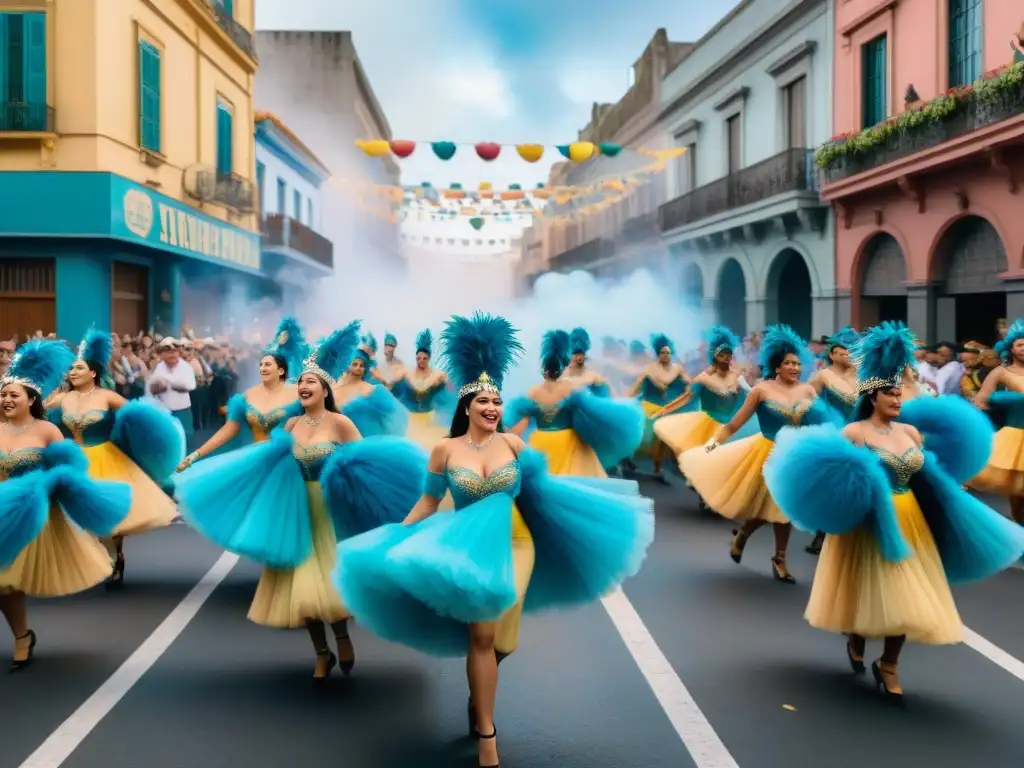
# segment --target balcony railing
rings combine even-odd
[[[760,202],[781,194],[800,191],[816,192],[818,188],[818,174],[813,162],[813,150],[802,148],[792,148],[761,162],[693,190],[662,205],[659,210],[659,225],[663,233],[733,209]]]
[[[288,248],[307,256],[322,266],[333,269],[333,246],[332,242],[299,221],[281,214],[271,214],[266,217],[263,224],[262,243],[264,247]]]
[[[257,59],[252,33],[239,23],[224,7],[220,0],[213,0],[210,4],[213,15],[218,25],[231,38],[234,43],[253,59]]]
[[[658,227],[658,214],[656,210],[651,212],[639,215],[629,219],[625,222],[617,238],[618,242],[625,244],[634,244],[657,238],[660,234]]]
[[[553,257],[551,261],[551,267],[555,270],[582,269],[612,256],[615,251],[615,245],[612,241],[601,238],[597,238],[562,252]]]
[[[53,108],[43,104],[31,104],[23,102],[0,102],[0,132],[32,132],[51,133],[55,132],[55,112]]]
[[[247,179],[235,173],[217,173],[213,200],[235,209],[241,213],[248,213],[254,211],[254,185]]]

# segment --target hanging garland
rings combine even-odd
[[[460,143],[449,141],[418,142],[409,140],[376,140],[356,140],[355,145],[368,156],[378,158],[393,155],[401,159],[410,157],[420,143],[428,144],[436,157],[443,161],[450,161],[456,154]],[[624,149],[621,145],[608,142],[594,144],[583,140],[567,144],[554,147],[564,158],[576,163],[581,163],[597,156],[613,158],[619,155]],[[531,143],[504,145],[493,142],[480,142],[473,144],[462,144],[462,146],[473,146],[478,157],[486,162],[497,160],[505,146],[513,146],[520,158],[530,163],[536,163],[542,159],[546,149],[544,145]],[[642,152],[642,148],[634,151]]]

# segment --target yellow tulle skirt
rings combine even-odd
[[[717,422],[702,410],[683,413],[673,414],[657,419],[653,424],[654,433],[676,456],[691,449],[705,445],[723,426]]]
[[[518,647],[523,604],[534,566],[535,558],[534,544],[528,533],[518,532],[514,521],[512,544],[513,572],[517,596],[517,602],[498,620],[495,630],[494,648],[501,654],[512,654]],[[521,519],[517,513],[515,518]]]
[[[993,448],[987,466],[974,478],[968,483],[969,487],[979,491],[993,493],[1009,497],[1024,497],[1024,429],[1013,427],[1003,427],[996,432],[993,443]]]
[[[932,645],[953,644],[963,641],[963,629],[932,533],[913,494],[909,492],[892,496],[899,525],[913,552],[910,558],[900,563],[893,563],[883,559],[873,534],[865,526],[850,534],[826,537],[819,559],[805,616],[811,626],[831,632],[874,638],[905,635],[911,641]]]
[[[571,429],[546,431],[537,430],[532,433],[528,442],[530,446],[543,453],[547,456],[549,472],[555,475],[570,475],[580,477],[607,477],[595,452]]]
[[[434,412],[420,413],[410,412],[406,437],[429,451],[433,449],[448,433],[448,429],[436,422]]]
[[[12,565],[0,572],[0,593],[16,591],[35,597],[60,597],[84,591],[105,581],[112,573],[112,562],[105,547],[94,537],[73,524],[57,504],[51,504],[49,518],[39,535],[19,555]]]
[[[763,476],[762,469],[774,446],[773,441],[759,434],[721,445],[709,453],[703,446],[690,449],[679,456],[679,468],[695,490],[712,510],[727,518],[737,520],[760,520],[773,523],[784,523],[789,521],[772,499]]]
[[[112,442],[107,442],[92,446],[81,446],[89,464],[88,475],[95,480],[117,481],[126,483],[131,487],[132,497],[131,508],[127,517],[114,532],[114,536],[134,535],[169,525],[178,515],[176,503],[137,465]]]
[[[333,623],[350,617],[330,579],[336,562],[337,540],[319,482],[307,482],[306,486],[312,526],[313,550],[308,559],[294,569],[284,570],[264,569],[247,617],[256,624],[277,628],[298,628],[306,626],[308,621],[317,620]]]

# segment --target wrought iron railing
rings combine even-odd
[[[279,247],[292,249],[307,256],[323,266],[333,269],[333,243],[301,222],[283,214],[271,214],[266,216],[263,223],[262,242],[265,247]]]
[[[791,148],[772,157],[686,193],[662,205],[658,211],[660,230],[664,232],[734,209],[763,201],[780,194],[799,191],[816,192],[818,188],[818,173],[813,161],[813,150],[802,148]]]
[[[224,7],[220,0],[211,0],[210,5],[214,17],[218,25],[231,38],[234,43],[253,59],[257,59],[253,37],[252,33],[237,21]]]
[[[594,263],[610,257],[615,251],[615,245],[612,241],[601,238],[597,238],[562,252],[551,259],[551,268],[555,270],[562,270],[584,268]]]
[[[255,187],[251,181],[235,173],[217,173],[213,200],[233,208],[241,213],[249,213],[255,210],[254,199]]]
[[[53,108],[43,104],[32,104],[24,102],[0,102],[0,132],[55,132],[55,112]]]

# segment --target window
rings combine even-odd
[[[983,5],[982,0],[949,0],[949,87],[969,85],[982,75],[982,21]]]
[[[160,51],[147,41],[139,41],[139,111],[140,127],[139,142],[141,147],[154,152],[161,152],[161,64]]]
[[[47,126],[47,105],[46,17],[44,13],[4,13],[0,14],[0,130],[45,130]]]
[[[696,143],[692,143],[687,146],[687,151],[681,158],[684,169],[684,176],[686,185],[685,191],[691,191],[697,188]]]
[[[301,222],[302,214],[302,197],[300,191],[296,190],[293,193],[293,218]]]
[[[215,4],[219,7],[224,14],[229,17],[233,17],[233,0],[215,0]]]
[[[862,126],[865,128],[873,126],[883,121],[887,115],[887,37],[883,35],[862,46],[861,52],[862,62]]]
[[[256,170],[259,211],[261,215],[265,214],[265,166],[262,162],[257,161],[256,166]]]
[[[786,114],[786,132],[787,148],[806,148],[806,78],[802,77],[787,85],[784,89],[784,98]]]
[[[737,173],[742,167],[742,147],[741,114],[737,114],[727,119],[727,129],[728,173],[731,175]]]
[[[275,212],[279,214],[284,215],[286,211],[286,201],[287,183],[282,179],[278,178],[277,183],[277,208]]]
[[[216,165],[218,174],[230,174],[233,170],[233,116],[230,104],[221,99],[217,100],[217,121],[216,125],[217,135],[217,152]]]
[[[314,224],[313,219],[313,204],[312,199],[307,199],[307,226],[313,227]]]

